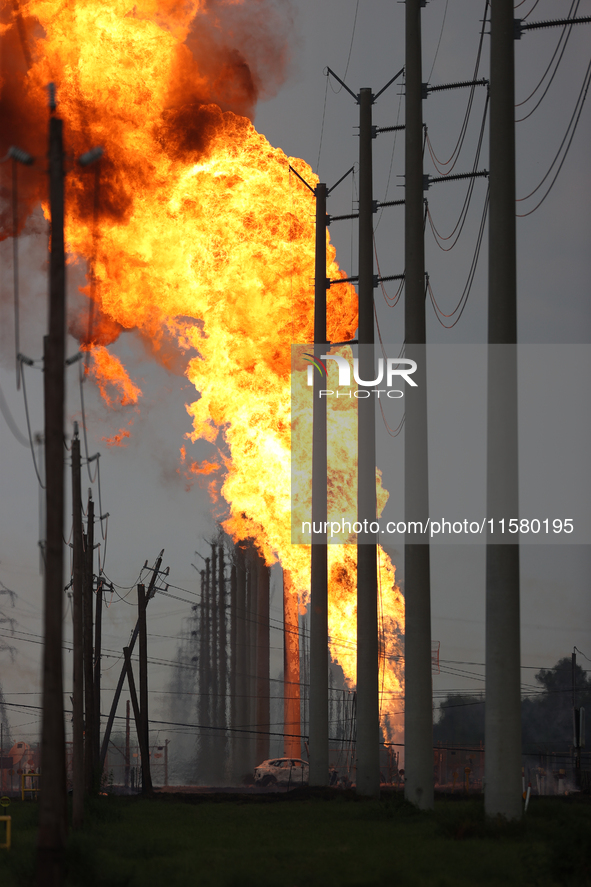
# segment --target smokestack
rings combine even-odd
[[[301,758],[301,739],[299,735],[301,731],[300,692],[300,661],[298,613],[298,599],[293,589],[289,572],[283,571],[284,638],[284,756]]]
[[[236,717],[237,721],[234,725],[246,730],[250,722],[249,717],[249,649],[248,645],[249,633],[249,628],[247,604],[247,583],[246,560],[243,544],[238,543],[235,547],[236,569],[236,684],[237,691],[236,708]],[[246,732],[234,734],[235,758],[236,762],[235,769],[238,780],[242,780],[248,772],[250,765],[249,755],[250,741],[250,734]]]
[[[257,733],[256,744],[257,764],[269,757],[270,705],[269,616],[270,582],[270,568],[266,566],[264,559],[259,553],[258,558],[258,569],[257,594],[258,598],[257,631],[257,669],[256,673],[257,685],[256,728]]]
[[[227,782],[227,736],[225,730],[227,725],[226,702],[227,665],[226,656],[226,596],[224,554],[223,544],[218,545],[218,579],[219,601],[219,694],[217,700],[217,724],[219,728],[216,743],[219,757],[220,777],[223,784]]]

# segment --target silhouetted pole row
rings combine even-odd
[[[205,569],[201,571],[201,604],[195,609],[197,625],[194,634],[198,651],[199,722],[198,763],[199,778],[207,784],[218,785],[240,781],[253,771],[254,766],[269,755],[270,704],[269,621],[269,586],[270,572],[263,559],[250,541],[238,543],[233,548],[230,565],[230,592],[228,604],[226,568],[226,552],[223,542],[211,542],[211,558],[205,558]]]
[[[425,288],[424,231],[422,81],[421,42],[421,0],[407,0],[406,6],[405,190],[405,357],[414,360],[418,366],[413,377],[418,386],[405,388],[405,521],[426,521],[429,516]],[[428,544],[413,541],[406,537],[404,553],[405,598],[405,798],[422,809],[432,809],[434,801],[432,714],[430,579],[430,552]],[[358,712],[362,700],[358,695]]]
[[[517,351],[514,82],[514,10],[512,0],[493,0],[491,4],[489,264],[487,463],[487,518],[518,517],[517,382]],[[486,551],[485,808],[487,815],[517,819],[522,817],[521,776],[520,618],[519,544],[492,544],[496,537],[488,537]]]

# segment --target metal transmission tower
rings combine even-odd
[[[405,398],[405,520],[424,522],[428,517],[428,481],[424,232],[423,213],[423,143],[421,45],[421,0],[406,0],[405,194],[405,356],[416,362],[415,380],[418,387],[409,389]],[[432,809],[434,801],[432,733],[431,621],[430,608],[430,551],[427,543],[410,541],[407,534],[405,551],[405,798],[422,809]]]
[[[358,399],[358,522],[371,529],[358,534],[357,545],[357,794],[369,797],[379,797],[379,658],[377,593],[378,589],[377,537],[370,527],[377,517],[376,490],[375,419],[375,400],[371,397]],[[356,100],[360,110],[359,137],[359,279],[358,289],[359,311],[359,377],[367,386],[375,376],[374,335],[374,302],[373,291],[379,280],[374,273],[373,213],[377,206],[373,199],[372,140],[377,134],[377,128],[372,125],[372,107],[376,100],[402,73],[402,68],[375,96],[369,88],[361,88],[357,96],[328,68],[328,70]]]
[[[487,462],[487,510],[489,518],[518,516],[516,251],[515,203],[514,42],[513,0],[495,0],[491,5],[489,272]],[[485,808],[487,815],[517,819],[522,817],[521,777],[520,622],[519,546],[515,544],[494,544],[489,536],[486,557],[486,611]],[[499,346],[503,346],[500,361]]]

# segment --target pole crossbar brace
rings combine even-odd
[[[327,196],[348,176],[354,171],[356,165],[353,165],[334,185],[327,189]]]
[[[373,96],[372,101],[374,103],[383,92],[385,92],[388,87],[397,80],[400,75],[404,73],[405,70],[404,65],[386,84],[378,93]]]
[[[330,67],[326,68],[327,75],[330,74],[340,83],[342,87],[346,89],[349,93],[355,100],[358,104],[358,97],[336,74]]]
[[[447,176],[437,177],[433,178],[428,175],[423,175],[423,190],[428,190],[431,184],[441,182],[459,180],[480,177],[488,177],[489,173],[488,170],[483,170],[475,172],[460,174],[455,174]]]
[[[547,20],[538,22],[524,23],[522,19],[514,19],[514,39],[517,40],[521,39],[522,33],[525,31],[553,27],[563,26],[575,24],[591,23],[591,16],[569,19]]]
[[[315,192],[314,187],[313,189],[306,180],[290,165],[289,166],[289,170],[295,174],[310,191],[314,194]]]
[[[377,100],[379,96],[387,90],[389,86],[393,84],[404,71],[404,66],[374,95],[372,92],[372,105]],[[359,103],[359,96],[354,93],[338,75],[328,66],[326,69],[327,74],[331,74],[349,93],[355,100],[358,105]]]

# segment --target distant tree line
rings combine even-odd
[[[573,674],[571,658],[562,658],[550,669],[542,669],[534,676],[539,688],[538,695],[526,696],[522,699],[522,745],[524,754],[565,750],[573,744]],[[480,699],[462,694],[449,694],[441,704],[441,717],[434,725],[434,743],[458,745],[478,745],[484,741],[485,707],[484,693]],[[575,668],[576,706],[585,708],[588,724],[591,717],[591,681],[582,667],[578,663]]]

